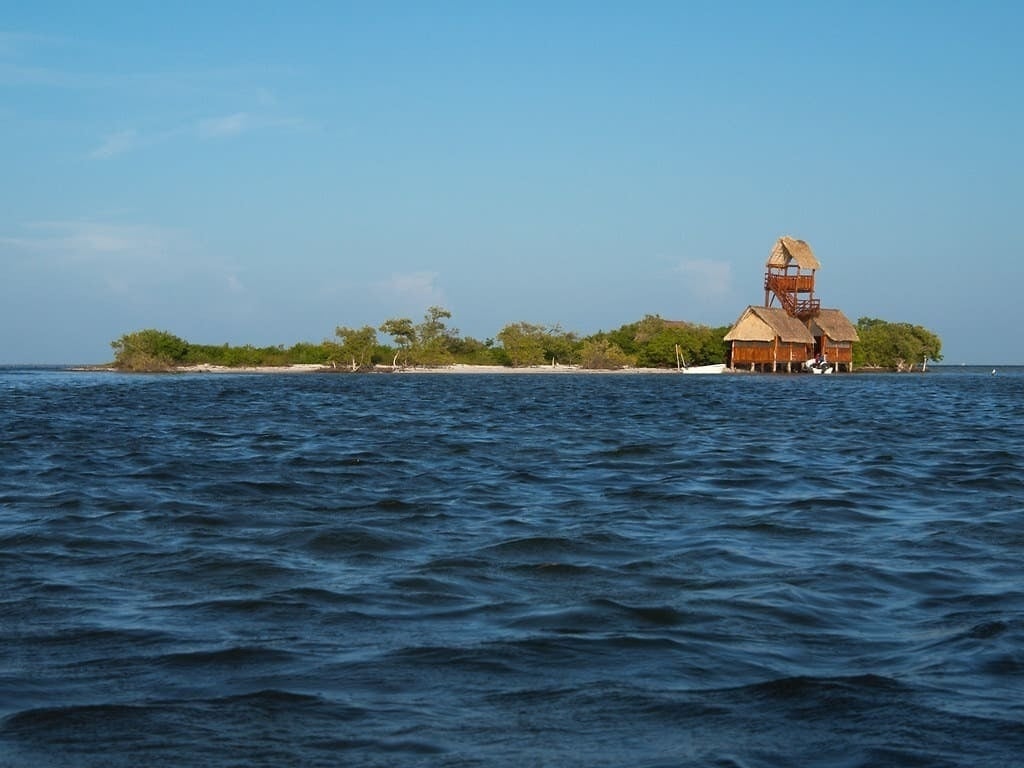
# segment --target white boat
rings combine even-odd
[[[809,359],[803,363],[803,369],[817,375],[828,374],[832,374],[834,371],[834,367],[826,361],[819,361],[815,359]]]
[[[724,364],[715,364],[699,366],[688,366],[681,368],[681,372],[685,374],[722,374],[727,366]]]
[[[726,367],[726,364],[714,364],[698,366],[691,366],[687,365],[684,358],[679,344],[675,344],[675,351],[678,370],[685,374],[722,374]]]

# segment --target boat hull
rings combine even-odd
[[[831,364],[824,362],[819,362],[813,359],[811,359],[804,362],[803,365],[804,370],[817,375],[822,375],[833,374],[834,368]]]
[[[705,375],[710,374],[722,374],[727,366],[724,364],[711,364],[713,365],[695,366],[686,367],[682,369],[682,373],[687,374]]]

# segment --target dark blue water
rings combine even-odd
[[[1024,371],[949,370],[920,375],[767,376],[587,375],[230,375],[144,376],[7,369],[0,376],[0,766],[884,766],[1003,766],[1020,764],[1024,738]]]

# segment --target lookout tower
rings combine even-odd
[[[777,371],[781,365],[787,371],[804,367],[819,355],[831,366],[829,370],[853,370],[853,344],[859,341],[857,330],[840,310],[823,308],[815,294],[815,273],[821,266],[807,242],[784,235],[776,241],[766,263],[764,279],[765,300],[764,307],[749,306],[723,339],[730,344],[729,363],[732,369],[749,365],[751,371],[756,369]]]
[[[820,300],[814,297],[815,283],[815,271],[821,267],[809,245],[805,241],[786,236],[782,236],[776,241],[767,260],[764,283],[765,293],[765,307],[771,307],[776,300],[789,315],[805,322],[814,318],[820,313]]]

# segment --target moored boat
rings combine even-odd
[[[682,373],[687,374],[722,374],[727,366],[724,364],[715,364],[699,366],[688,366],[681,368]]]
[[[809,371],[813,374],[832,374],[834,370],[833,366],[825,360],[809,359],[802,364],[805,371]]]
[[[677,367],[682,373],[689,374],[720,374],[725,370],[726,366],[724,363],[720,364],[712,364],[696,366],[687,365],[684,358],[679,344],[675,344],[675,350]]]

